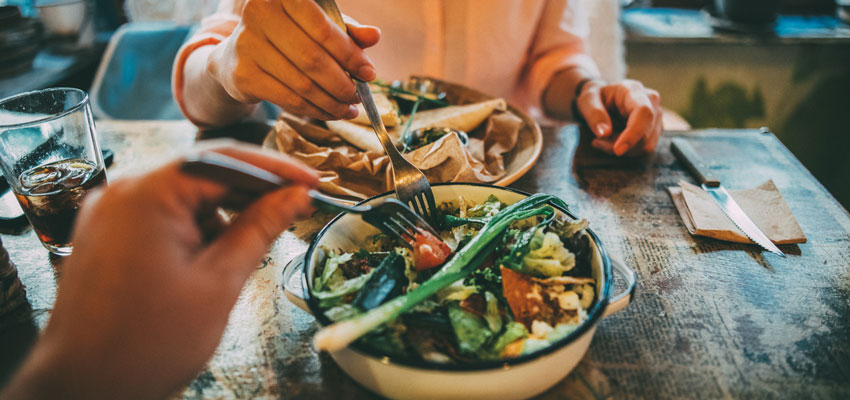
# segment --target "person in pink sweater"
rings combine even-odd
[[[350,75],[369,82],[379,76],[389,80],[420,74],[457,82],[506,99],[536,116],[560,120],[585,120],[596,137],[592,146],[615,155],[652,153],[663,127],[659,93],[636,81],[604,82],[586,49],[587,21],[574,0],[397,0],[390,3],[380,0],[338,0],[347,22],[348,33],[334,25],[313,0],[221,0],[217,12],[202,21],[201,28],[180,50],[174,64],[173,93],[185,116],[199,127],[215,127],[234,123],[250,115],[259,102],[265,100],[292,112],[324,120],[355,118],[358,99]],[[615,133],[612,116],[627,120],[624,130]],[[376,26],[359,24],[356,20],[369,22]]]

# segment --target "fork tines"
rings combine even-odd
[[[425,230],[439,237],[435,230],[419,215],[409,208],[403,203],[395,199],[387,199],[382,203],[375,206],[369,211],[363,214],[363,218],[369,223],[378,227],[385,233],[390,234],[408,243],[412,243],[415,240],[414,235],[420,230]]]
[[[414,210],[419,215],[424,216],[427,221],[433,223],[436,215],[437,215],[437,210],[435,200],[431,190],[427,190],[415,196],[408,202],[410,205],[410,209]],[[430,226],[429,224],[427,227],[431,232],[436,234]]]

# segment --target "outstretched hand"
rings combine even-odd
[[[213,150],[273,172],[289,180],[292,185],[265,195],[248,206],[211,241],[206,241],[199,219],[228,198],[228,187],[181,173],[179,159],[144,175],[114,181],[105,189],[93,192],[84,199],[73,233],[74,253],[65,260],[54,310],[42,337],[31,355],[1,398],[163,398],[186,383],[199,371],[215,350],[243,284],[262,259],[275,239],[297,218],[311,211],[308,189],[316,185],[318,178],[314,171],[294,160],[247,146],[228,145]]]

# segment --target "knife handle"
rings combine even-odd
[[[671,149],[673,153],[688,169],[691,173],[700,183],[710,187],[716,187],[720,185],[720,181],[712,175],[709,167],[697,153],[687,140],[679,137],[672,138]]]

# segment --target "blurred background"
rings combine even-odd
[[[850,209],[850,155],[850,0],[582,0],[590,17],[592,29],[592,53],[607,79],[634,78],[661,92],[663,105],[681,116],[694,128],[769,128],[845,207]],[[49,86],[69,86],[89,90],[97,118],[140,119],[178,119],[182,117],[170,96],[169,84],[172,58],[200,18],[215,9],[216,0],[0,0],[0,97]]]

